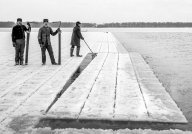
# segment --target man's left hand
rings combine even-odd
[[[61,33],[62,32],[59,27],[57,30],[58,33]]]

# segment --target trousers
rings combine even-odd
[[[47,44],[45,45],[41,48],[42,56],[42,63],[46,63],[46,49],[48,51],[51,61],[52,64],[56,63],[55,62],[54,54],[53,53],[52,46]]]
[[[18,39],[16,40],[15,53],[15,62],[20,62],[18,61],[23,62],[24,58],[23,58],[25,46],[25,39]]]

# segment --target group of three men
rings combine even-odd
[[[12,32],[12,37],[13,47],[15,47],[15,65],[23,65],[24,60],[23,55],[24,55],[25,41],[25,32],[30,32],[30,28],[28,25],[26,28],[26,26],[22,24],[22,19],[20,18],[17,19],[17,24],[13,27]],[[43,26],[39,29],[38,36],[38,41],[40,45],[41,49],[42,57],[42,65],[45,65],[46,63],[46,50],[47,50],[50,56],[51,62],[53,65],[57,65],[57,62],[56,64],[55,60],[51,44],[50,35],[52,35],[53,36],[62,31],[58,28],[54,33],[52,29],[48,24],[48,19],[44,19],[43,22]],[[81,57],[83,56],[79,54],[80,50],[80,39],[84,40],[84,39],[81,33],[81,29],[80,28],[81,24],[80,22],[76,22],[76,26],[73,29],[72,37],[71,39],[71,43],[70,56],[73,57],[73,51],[75,46],[77,47],[76,54],[77,57]]]

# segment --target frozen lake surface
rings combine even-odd
[[[158,78],[163,84],[166,89],[170,94],[177,104],[182,110],[189,122],[188,126],[184,127],[187,129],[192,130],[192,103],[191,99],[192,93],[192,34],[188,28],[188,32],[171,32],[173,31],[165,32],[126,32],[115,32],[114,34],[121,43],[126,47],[129,52],[137,52],[141,54],[148,63],[155,73]],[[181,125],[180,128],[184,128]],[[181,28],[177,31],[182,30]]]
[[[158,78],[163,84],[166,89],[170,94],[177,104],[181,109],[188,120],[190,125],[184,126],[178,126],[178,128],[189,130],[192,130],[192,103],[191,99],[192,91],[192,67],[191,69],[192,63],[192,28],[118,28],[120,29],[114,28],[104,28],[100,29],[82,28],[82,32],[91,31],[113,32],[119,41],[126,47],[128,51],[133,52],[139,52],[143,56],[155,73]],[[14,58],[14,50],[12,46],[10,29],[0,29],[0,41],[1,49],[3,49],[0,54],[0,58],[5,60],[11,60]],[[37,40],[31,42],[31,48],[34,48],[34,53],[36,50],[39,56],[40,52]],[[62,31],[72,32],[72,28],[67,28]],[[33,29],[33,33],[39,30],[37,29]],[[69,40],[70,36],[66,38],[63,40]],[[57,40],[57,38],[53,38],[53,42]],[[42,63],[39,59],[37,64]],[[8,58],[4,59],[5,54]],[[57,51],[56,46],[54,51]],[[34,62],[33,60],[29,62]]]

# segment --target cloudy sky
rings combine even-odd
[[[78,20],[82,22],[94,22],[98,23],[115,22],[133,22],[137,21],[154,22],[158,22],[158,21],[162,22],[166,21],[173,22],[192,22],[192,0],[0,0],[0,21],[15,21],[17,17],[22,17],[24,21],[42,21],[43,18],[49,18],[51,22],[59,20],[63,21],[74,22]]]

